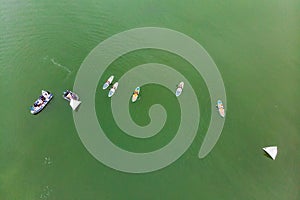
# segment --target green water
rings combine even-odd
[[[0,142],[0,200],[25,199],[23,200],[42,199],[222,199],[261,199],[296,200],[300,198],[300,156],[299,149],[300,141],[299,105],[300,92],[300,2],[295,0],[279,1],[262,1],[254,0],[250,2],[226,1],[201,1],[189,0],[177,2],[171,0],[161,1],[124,1],[12,1],[2,0],[0,8],[0,95],[1,99]],[[210,117],[210,104],[209,95],[204,82],[187,62],[173,54],[156,50],[144,50],[133,52],[116,60],[106,73],[115,72],[115,67],[121,65],[129,68],[143,63],[154,62],[162,63],[178,69],[184,66],[183,73],[199,91],[197,95],[200,103],[201,115],[200,129],[193,144],[181,158],[169,166],[161,170],[146,174],[128,174],[110,169],[92,157],[82,144],[74,126],[71,109],[61,97],[62,92],[68,88],[72,88],[77,71],[84,59],[95,46],[112,35],[132,28],[151,26],[170,28],[185,33],[200,43],[213,58],[221,73],[225,84],[227,95],[227,113],[225,126],[219,141],[211,153],[203,160],[198,159],[198,152],[207,129]],[[137,152],[146,152],[162,147],[172,139],[180,111],[176,100],[169,91],[159,86],[146,86],[143,99],[137,107],[129,106],[133,119],[140,125],[145,125],[150,122],[146,110],[154,103],[162,103],[168,112],[168,120],[162,132],[154,137],[146,140],[132,138],[119,131],[111,117],[109,103],[103,94],[97,94],[95,100],[98,117],[107,116],[106,120],[99,122],[108,128],[112,127],[108,136],[113,142],[125,149]],[[41,89],[47,89],[54,93],[55,97],[43,112],[36,116],[29,114],[29,107],[40,93]],[[279,149],[278,157],[274,162],[264,155],[260,148],[267,145],[277,145]],[[166,98],[150,99],[158,90]],[[107,77],[102,77],[99,83],[100,87]],[[45,163],[45,157],[50,157],[51,163]],[[125,70],[116,72],[120,77]]]

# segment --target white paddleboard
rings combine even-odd
[[[118,87],[118,82],[116,82],[110,90],[108,94],[108,98],[109,97],[113,96]]]
[[[177,87],[175,94],[177,97],[180,96],[183,90],[184,84],[184,82],[180,82]]]
[[[114,78],[113,74],[112,76],[110,76],[108,80],[104,83],[103,88],[104,91],[107,87],[108,89],[108,87],[112,82]]]
[[[277,155],[278,149],[277,151],[277,146],[271,146],[262,148],[274,161]]]
[[[137,99],[139,95],[140,91],[140,87],[137,87],[134,91],[133,95],[132,96],[132,102],[135,102]]]
[[[223,104],[221,100],[219,100],[218,99],[217,104],[218,111],[221,117],[225,117],[225,110]]]

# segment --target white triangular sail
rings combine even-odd
[[[77,107],[81,104],[81,101],[76,101],[78,100],[71,99],[70,101],[70,105],[74,111],[75,109],[76,111]]]
[[[277,146],[270,146],[268,147],[264,147],[263,149],[274,161],[276,157],[277,155],[277,151],[278,153],[277,148]]]

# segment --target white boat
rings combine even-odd
[[[66,90],[63,95],[63,98],[70,102],[69,104],[73,110],[76,110],[81,103],[81,101],[79,101],[79,96],[75,93],[69,90]]]
[[[175,94],[176,94],[176,97],[180,96],[183,90],[184,84],[184,82],[180,82],[177,87]]]
[[[31,115],[32,114],[36,114],[43,110],[46,106],[51,100],[53,98],[53,94],[52,94],[48,91],[42,90],[42,95],[40,96],[39,97],[35,102],[30,108]]]
[[[118,87],[118,82],[114,83],[114,84],[112,88],[111,88],[108,94],[108,98],[109,97],[113,96]]]
[[[223,104],[221,100],[218,100],[217,103],[217,108],[219,113],[221,117],[225,117],[225,110]]]
[[[75,100],[79,100],[79,96],[75,93],[69,90],[66,90],[63,94],[63,98],[68,101],[72,100],[71,99]]]
[[[103,90],[107,89],[108,87],[112,82],[114,78],[113,74],[112,76],[110,76],[108,80],[105,82],[103,86]]]
[[[138,98],[140,91],[140,87],[137,87],[134,91],[132,97],[132,102],[135,102]]]
[[[271,146],[262,148],[274,161],[276,157],[278,152],[277,147],[278,146]]]

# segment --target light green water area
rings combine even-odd
[[[138,0],[37,1],[0,0],[0,95],[1,99],[0,132],[0,200],[27,200],[40,199],[59,200],[92,199],[214,199],[231,200],[235,199],[252,200],[256,199],[289,200],[300,200],[300,125],[299,121],[300,105],[300,1],[293,0],[281,1],[218,1],[191,0],[181,1],[167,0],[163,1],[153,0],[144,1]],[[214,60],[222,76],[225,85],[227,98],[226,119],[222,134],[217,144],[207,157],[199,160],[198,153],[210,121],[212,102],[206,85],[203,79],[187,61],[176,55],[162,50],[146,49],[131,52],[115,60],[100,79],[95,97],[95,107],[100,124],[106,131],[107,137],[118,146],[131,152],[149,152],[165,146],[174,136],[179,126],[180,114],[179,104],[173,92],[160,85],[144,85],[141,98],[136,104],[128,103],[131,116],[137,125],[145,126],[150,123],[148,112],[151,105],[161,104],[167,112],[167,121],[161,132],[153,137],[145,139],[135,138],[123,133],[116,124],[112,116],[110,100],[100,87],[111,73],[120,78],[125,72],[138,65],[149,63],[160,63],[171,67],[183,74],[190,82],[197,96],[201,113],[201,119],[196,137],[189,149],[177,160],[166,168],[146,174],[133,174],[117,171],[106,166],[97,160],[86,150],[79,137],[75,127],[71,109],[61,96],[64,89],[72,89],[77,72],[86,56],[101,42],[113,35],[123,31],[138,27],[162,27],[172,29],[186,34],[202,45]],[[55,96],[48,106],[38,115],[30,115],[29,108],[40,94],[42,89],[50,90]],[[266,156],[261,148],[270,145],[278,145],[278,155],[275,161]],[[142,77],[148,74],[136,74]]]

